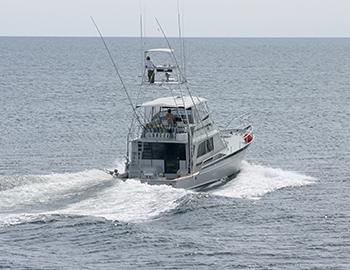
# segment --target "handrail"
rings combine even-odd
[[[230,134],[234,133],[232,132],[242,134],[247,132],[252,133],[253,129],[252,125],[248,124],[250,125],[245,126],[247,127],[241,128],[237,128],[221,129],[220,132],[223,133],[232,133]]]
[[[239,116],[232,118],[224,127],[220,127],[220,128],[225,129],[233,122],[238,120],[240,123],[240,125],[246,125],[251,122],[250,120],[251,116],[249,112],[248,112],[246,113],[245,113]]]

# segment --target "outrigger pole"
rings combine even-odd
[[[176,57],[173,51],[170,43],[160,23],[156,17],[155,18],[155,19],[158,25],[161,32],[162,32],[163,36],[167,43],[168,47],[170,50],[176,65],[177,69],[178,69],[180,74],[180,78],[184,79],[185,83],[185,87],[187,90],[194,107],[198,114],[199,111],[195,103],[191,92],[189,88],[186,83],[187,81],[179,65]],[[200,122],[202,127],[204,127],[202,119],[199,116],[199,122]],[[209,139],[209,137],[206,129],[204,129],[205,134],[207,139]],[[189,127],[190,135],[190,142],[192,139],[192,132],[190,128]],[[184,99],[183,101],[184,105],[185,105]],[[180,88],[181,90],[181,86],[180,84]],[[193,167],[192,165],[192,169],[193,171]]]
[[[176,57],[173,51],[170,43],[160,23],[156,17],[155,18],[155,19],[163,35],[164,39],[165,39],[173,57],[177,68],[179,71],[181,79],[182,77],[187,83],[187,80],[181,69],[179,65]],[[199,111],[195,103],[191,92],[189,88],[185,83],[184,85],[188,92],[194,107],[197,112]],[[204,126],[202,121],[203,120],[199,118],[200,124],[201,122],[202,127]],[[208,136],[206,130],[205,131],[205,132],[208,138]],[[181,89],[181,86],[180,87]]]
[[[140,66],[140,73],[141,71],[140,77],[143,77],[144,71],[143,73],[144,69],[144,65],[143,52],[143,20],[142,11],[140,11],[140,45],[141,57],[140,61],[141,59]]]
[[[129,94],[122,78],[119,72],[118,67],[112,56],[112,55],[108,47],[102,34],[92,16],[90,17],[102,41],[110,59],[112,63],[115,70],[116,74],[120,81],[122,85],[122,87],[128,99],[130,106],[131,106],[135,116],[137,120],[141,126],[144,126],[140,120],[135,108],[132,102],[131,98]]]
[[[180,45],[181,58],[183,69],[184,77],[186,77],[186,70],[185,53],[184,38],[183,36],[184,34],[182,30],[181,29],[181,19],[183,19],[183,16],[180,15],[180,7],[179,0],[177,0],[177,8],[178,14],[177,18],[178,22],[178,30]],[[182,22],[182,27],[184,24],[182,20]],[[182,78],[185,80],[186,82],[186,78]]]

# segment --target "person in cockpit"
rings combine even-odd
[[[168,109],[166,114],[165,117],[169,126],[174,126],[176,122],[176,120],[175,116],[171,113],[171,109]]]

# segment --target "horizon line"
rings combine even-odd
[[[181,38],[239,38],[262,38],[281,39],[296,38],[300,39],[305,38],[310,38],[321,39],[325,38],[332,39],[332,38],[337,39],[346,39],[350,38],[350,36],[187,36]],[[76,36],[74,35],[0,35],[0,38],[99,38],[99,36],[89,35]],[[141,38],[138,36],[122,36],[106,35],[103,37],[110,38]],[[145,39],[150,38],[164,38],[161,36],[150,36],[146,37],[142,37]],[[170,36],[167,38],[180,38],[177,36]]]

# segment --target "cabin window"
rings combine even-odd
[[[147,160],[186,160],[186,151],[185,144],[171,143],[156,143],[144,142],[143,145],[142,159]]]
[[[214,150],[214,147],[213,138],[211,138],[209,139],[204,141],[199,144],[198,148],[197,157],[203,156],[204,155]]]
[[[179,118],[184,120],[184,122],[187,122],[186,117],[187,114],[189,121],[189,123],[193,123],[192,109],[190,108],[186,109],[182,108],[177,108],[179,109],[174,109],[177,117],[179,117]]]
[[[187,121],[186,115],[188,116],[189,122],[189,123],[193,123],[193,119],[192,112],[191,108],[185,110],[184,108],[177,108],[167,107],[163,107],[159,109],[161,110],[160,111],[152,113],[152,118],[151,122],[157,123],[161,123],[166,117],[166,116],[168,109],[171,109],[171,113],[175,116],[176,121],[178,122],[182,120],[186,123]]]

